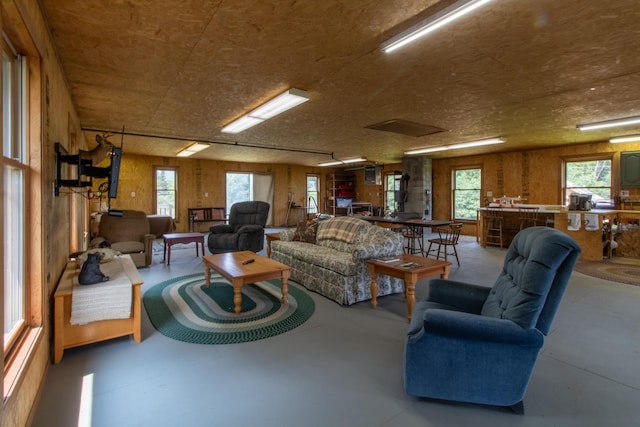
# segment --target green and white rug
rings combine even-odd
[[[227,344],[254,341],[284,333],[297,327],[310,318],[315,309],[315,304],[309,295],[292,283],[288,282],[288,304],[281,304],[281,293],[280,280],[264,281],[242,287],[242,311],[238,315],[234,313],[233,288],[227,280],[216,274],[212,274],[210,288],[204,286],[204,272],[167,280],[154,286],[144,293],[143,302],[150,319],[155,328],[164,335],[173,339],[190,343],[207,344]]]

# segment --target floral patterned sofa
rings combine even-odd
[[[397,255],[401,254],[403,241],[402,235],[371,224],[361,219],[350,217],[338,217],[322,221],[299,224],[297,228],[280,231],[280,240],[271,242],[271,258],[292,267],[291,279],[309,289],[335,301],[343,306],[371,299],[370,285],[371,279],[366,262],[367,259]],[[403,292],[403,284],[401,280],[386,276],[378,275],[378,296]]]

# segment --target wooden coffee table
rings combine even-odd
[[[241,290],[244,285],[272,279],[281,278],[282,303],[286,305],[288,298],[288,279],[290,275],[291,267],[262,256],[250,251],[236,252],[203,256],[203,260],[205,265],[205,283],[208,288],[210,284],[211,271],[212,269],[231,282],[234,290],[234,309],[236,314],[241,313],[241,308],[242,294]],[[254,260],[248,263],[246,262],[250,260]]]
[[[403,279],[405,286],[405,297],[407,305],[407,318],[410,322],[415,301],[415,286],[418,280],[430,276],[439,275],[443,279],[447,279],[450,269],[451,263],[447,261],[442,261],[406,254],[396,256],[387,258],[397,258],[397,261],[388,262],[378,259],[367,260],[368,267],[371,277],[371,291],[372,299],[371,303],[373,308],[377,308],[377,294],[378,290],[377,281],[377,274],[383,274],[398,278]],[[401,264],[414,263],[418,266],[408,267],[403,267]]]
[[[196,242],[196,257],[199,253],[198,243],[200,243],[202,250],[204,256],[204,233],[194,232],[192,233],[169,233],[163,235],[164,243],[163,262],[167,257],[167,248],[168,250],[168,254],[167,265],[170,265],[171,253],[171,249],[172,245],[179,243],[189,243]]]

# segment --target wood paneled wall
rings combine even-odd
[[[277,164],[265,164],[217,161],[194,159],[154,157],[150,156],[128,155],[125,150],[122,159],[117,199],[111,201],[111,208],[141,210],[148,213],[154,213],[153,198],[153,185],[154,167],[161,166],[178,168],[178,183],[177,232],[184,232],[188,230],[187,209],[195,207],[210,207],[225,206],[226,196],[226,172],[239,172],[272,173],[274,177],[275,193],[274,191],[273,218],[274,226],[283,226],[287,212],[287,204],[291,197],[297,205],[306,205],[306,174],[319,174],[321,185],[325,186],[327,170],[323,168]],[[292,225],[296,222],[291,216],[288,223]],[[94,188],[100,183],[96,179]],[[325,188],[321,187],[321,195]]]
[[[487,198],[491,201],[492,197],[509,196],[521,196],[527,199],[527,203],[556,205],[563,204],[561,187],[562,183],[562,166],[564,160],[593,156],[606,155],[612,156],[612,186],[614,195],[619,195],[620,191],[619,179],[620,171],[620,152],[640,150],[640,143],[614,144],[603,142],[599,143],[577,144],[559,147],[454,158],[433,160],[433,199],[434,219],[450,219],[452,215],[452,172],[454,168],[468,166],[481,167],[483,172],[482,181],[482,191],[483,199],[489,191],[494,195]],[[465,224],[463,233],[471,235],[476,233],[475,224]],[[631,199],[640,199],[640,189],[629,189]]]

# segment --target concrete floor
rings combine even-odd
[[[520,416],[502,408],[428,400],[405,395],[402,382],[402,353],[407,326],[405,303],[401,295],[383,297],[374,311],[367,302],[345,308],[315,293],[311,293],[317,308],[311,319],[293,331],[257,342],[217,346],[189,344],[172,340],[155,331],[144,312],[142,323],[143,342],[137,346],[129,337],[67,350],[60,365],[51,365],[34,421],[34,427],[105,426],[367,426],[561,426],[639,426],[640,414],[640,287],[605,281],[574,273],[538,362],[524,400],[525,416]],[[462,268],[453,268],[449,278],[491,286],[501,268],[505,250],[479,247],[473,237],[463,237],[459,246]],[[162,253],[155,253],[152,267],[139,270],[144,278],[143,292],[166,278],[202,271],[203,265],[193,249],[174,250],[170,268],[162,263]],[[418,299],[425,296],[427,284],[424,280],[417,288]]]

